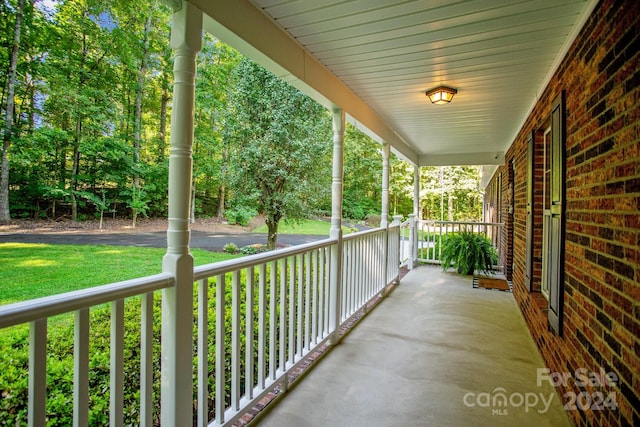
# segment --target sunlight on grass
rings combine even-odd
[[[41,248],[45,248],[53,246],[49,244],[37,243],[0,243],[0,248],[5,249],[22,249]]]
[[[123,252],[123,250],[115,249],[111,249],[107,250],[99,251],[96,253],[105,254],[122,254]]]
[[[166,251],[165,248],[131,247],[118,247],[91,245],[65,245],[0,243],[0,305],[72,291],[160,273],[162,269],[162,259]],[[191,249],[195,265],[209,264],[233,258],[238,256],[224,253],[219,253],[196,249]]]
[[[59,265],[59,263],[55,261],[51,260],[41,259],[33,259],[29,260],[26,260],[22,262],[16,264],[18,268],[19,267],[47,267]]]
[[[293,223],[280,222],[278,229],[278,234],[287,234],[310,235],[324,235],[328,237],[329,235],[331,225],[330,222],[318,220],[306,220],[298,223]],[[255,233],[267,233],[268,230],[266,224],[251,230]],[[343,226],[343,233],[347,234],[351,232],[350,228]]]

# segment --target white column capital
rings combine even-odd
[[[333,122],[334,142],[336,135],[340,135],[344,136],[345,126],[346,121],[345,117],[345,113],[343,109],[336,107],[332,109],[333,118]]]
[[[202,41],[202,22],[203,18],[202,11],[189,2],[183,1],[180,8],[175,9],[173,16],[171,38],[171,48],[175,51],[188,50],[195,53],[200,52]]]

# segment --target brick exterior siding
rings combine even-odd
[[[617,409],[568,411],[575,426],[640,426],[640,54],[640,0],[604,0],[598,4],[539,99],[505,156],[505,164],[496,171],[487,189],[502,181],[501,217],[506,224],[502,238],[509,245],[504,262],[513,262],[513,271],[508,271],[514,286],[514,295],[530,330],[550,371],[573,374],[578,369],[612,372],[619,378],[615,387],[578,387],[573,380],[557,388],[562,404],[567,403],[566,392],[616,391]],[[542,215],[543,131],[548,126],[552,101],[563,89],[566,93],[566,200],[565,211],[564,316],[562,337],[548,330],[547,323],[547,301],[540,292],[542,261]],[[526,233],[527,139],[535,131],[534,180],[533,293],[525,288]],[[493,205],[498,201],[487,192],[485,203]],[[512,202],[507,194],[512,188],[514,195]]]

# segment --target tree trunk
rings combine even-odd
[[[152,12],[150,11],[145,23],[143,38],[144,42],[142,55],[137,77],[134,106],[134,162],[136,169],[140,162],[142,115],[142,101],[144,93],[144,83],[146,75],[149,46],[149,34],[151,30],[152,16]],[[133,180],[133,185],[136,191],[140,189],[140,177],[136,171]],[[134,229],[138,212],[136,208],[132,209],[133,225]]]
[[[224,217],[225,210],[225,206],[226,188],[224,183],[223,183],[219,186],[218,191],[218,196],[217,217],[220,218],[220,219]]]
[[[73,152],[73,159],[71,183],[72,183],[71,194],[72,221],[77,221],[78,214],[77,210],[78,206],[76,197],[76,193],[78,185],[78,181],[80,158],[80,153],[79,149],[82,130],[82,120],[81,113],[78,111],[74,141]]]
[[[268,233],[267,246],[269,250],[274,250],[277,244],[278,230],[279,221],[267,218],[265,221],[268,228]]]
[[[226,186],[225,184],[227,179],[227,165],[229,157],[229,149],[228,144],[225,144],[223,151],[221,170],[221,183],[218,190],[218,197],[217,218],[223,218],[225,213]]]
[[[5,112],[5,125],[3,139],[0,180],[0,223],[10,221],[9,196],[9,159],[8,155],[12,136],[13,116],[15,99],[14,98],[18,58],[18,54],[20,46],[20,39],[24,6],[24,0],[19,0],[14,29],[14,37],[10,60],[7,97]]]
[[[454,221],[454,218],[453,201],[452,193],[451,190],[448,194],[448,221]]]
[[[162,90],[160,110],[159,136],[158,153],[158,161],[161,162],[165,159],[166,139],[167,117],[167,107],[169,100],[169,95],[167,87],[163,87]]]

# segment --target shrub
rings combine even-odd
[[[258,212],[254,209],[249,207],[240,206],[228,209],[225,212],[225,217],[229,223],[233,225],[237,224],[243,226],[247,226],[252,219],[256,216]]]
[[[237,253],[239,248],[238,247],[235,243],[231,242],[226,244],[225,244],[223,248],[223,251],[227,253],[233,254]]]
[[[251,255],[267,251],[268,250],[266,246],[262,244],[253,244],[255,245],[251,245],[245,246],[240,249],[240,253],[244,254],[245,255]]]

